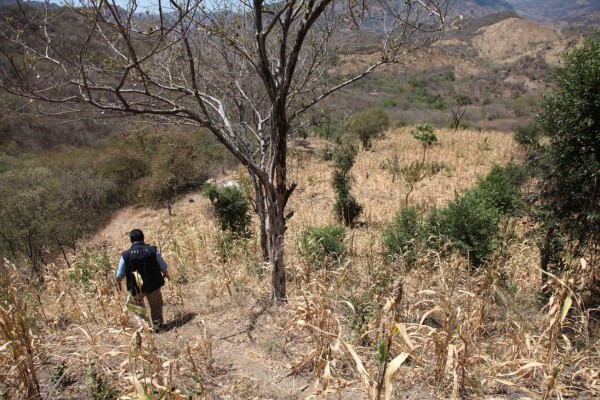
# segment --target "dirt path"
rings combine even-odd
[[[309,373],[291,374],[290,361],[282,351],[286,334],[281,327],[281,317],[276,314],[284,312],[276,307],[265,307],[241,293],[234,293],[229,299],[208,300],[200,287],[189,292],[189,300],[184,304],[183,313],[185,322],[181,325],[157,335],[159,345],[168,350],[180,337],[189,342],[202,338],[210,341],[212,348],[210,364],[210,375],[207,381],[207,390],[209,398],[230,399],[246,398],[275,399],[303,399],[312,393],[313,378]],[[166,322],[173,321],[173,312],[166,304]],[[216,397],[210,397],[211,392]]]

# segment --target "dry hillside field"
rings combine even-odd
[[[503,241],[489,264],[474,270],[462,256],[424,251],[414,265],[386,260],[381,233],[403,203],[408,188],[402,177],[390,173],[390,164],[407,165],[421,157],[421,147],[407,128],[389,132],[367,152],[360,151],[353,169],[353,193],[365,209],[357,227],[345,229],[346,257],[329,269],[308,260],[299,243],[306,228],[336,223],[332,210],[331,165],[320,157],[326,142],[313,139],[292,142],[288,173],[299,184],[287,208],[295,213],[286,232],[287,304],[266,305],[270,288],[269,272],[261,261],[256,237],[230,242],[217,227],[208,200],[195,192],[179,198],[170,217],[166,211],[139,207],[120,210],[97,235],[48,265],[42,285],[35,286],[15,267],[6,263],[10,278],[1,290],[11,308],[0,310],[5,322],[0,328],[0,398],[23,399],[38,389],[43,399],[371,399],[379,391],[382,399],[591,399],[600,397],[600,349],[598,324],[589,313],[581,313],[579,294],[557,278],[553,282],[553,295],[545,301],[540,299],[541,277],[534,225],[523,218],[503,221]],[[408,202],[427,210],[445,205],[486,175],[494,163],[520,162],[523,155],[508,132],[438,130],[440,145],[428,151],[427,160],[444,165],[443,171],[416,184]],[[114,273],[120,254],[128,245],[127,233],[133,228],[143,228],[148,242],[159,246],[173,277],[163,290],[167,331],[155,334],[125,306],[126,293],[115,290]],[[235,179],[244,186],[246,176],[237,170],[221,179]],[[573,260],[582,269],[589,268],[585,260]]]

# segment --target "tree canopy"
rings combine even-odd
[[[550,140],[541,163],[540,173],[542,178],[541,197],[543,207],[551,221],[559,224],[560,228],[572,239],[583,245],[598,237],[600,230],[600,43],[597,38],[586,37],[582,46],[567,53],[564,57],[564,65],[555,72],[556,89],[543,100],[539,122]]]

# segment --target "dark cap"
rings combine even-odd
[[[139,229],[134,229],[129,233],[130,241],[133,243],[139,241],[143,241],[144,239],[144,233]]]

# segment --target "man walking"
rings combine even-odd
[[[155,331],[162,329],[164,323],[163,314],[163,301],[161,292],[161,288],[165,282],[165,278],[170,279],[167,269],[167,264],[163,259],[155,246],[149,246],[144,243],[144,235],[142,231],[138,229],[133,229],[129,235],[132,244],[130,248],[122,253],[117,270],[116,275],[117,287],[121,291],[121,283],[124,278],[126,279],[126,286],[130,296],[129,303],[139,307],[144,307],[143,298],[146,297],[150,308],[151,318]]]

